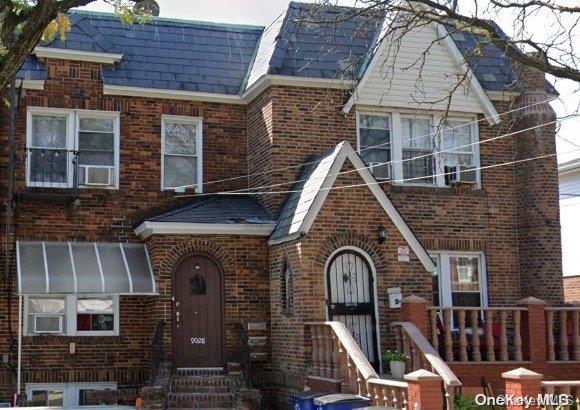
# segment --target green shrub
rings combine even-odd
[[[388,363],[393,362],[401,362],[406,363],[409,359],[409,357],[404,354],[397,351],[391,350],[387,350],[384,355],[384,358]]]

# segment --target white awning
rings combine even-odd
[[[92,294],[105,293],[110,294],[145,295],[156,294],[156,284],[145,244],[123,243],[61,242],[17,242],[17,253],[18,289],[20,294]]]

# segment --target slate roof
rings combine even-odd
[[[77,50],[123,54],[123,60],[115,66],[103,66],[103,84],[150,88],[228,94],[238,94],[250,65],[258,41],[262,33],[263,27],[236,25],[231,25],[157,18],[150,24],[135,24],[128,26],[124,24],[115,15],[74,10],[71,17],[74,25],[63,43],[57,38],[46,46]]]
[[[294,234],[298,234],[308,212],[313,204],[332,168],[342,148],[345,143],[343,142],[319,156],[311,159],[307,163],[302,169],[299,177],[290,191],[296,191],[288,195],[278,220],[278,222],[271,235],[269,240],[277,240]]]
[[[292,76],[322,78],[341,78],[356,79],[361,66],[377,38],[384,15],[378,12],[355,15],[359,10],[358,8],[291,2],[286,13],[264,31],[250,77],[249,85],[263,74],[274,74]]]
[[[370,15],[344,18],[350,14],[360,13],[360,9],[350,7],[324,6],[318,4],[291,2],[286,12],[269,27],[224,24],[157,18],[148,24],[124,25],[116,15],[75,10],[71,11],[72,28],[64,43],[57,38],[45,46],[76,50],[123,54],[123,60],[114,66],[103,65],[102,74],[104,84],[113,85],[236,95],[241,93],[264,74],[332,79],[359,79],[375,50],[382,29],[383,17],[378,11]],[[494,91],[518,90],[517,77],[505,55],[494,45],[485,45],[479,53],[479,46],[483,39],[470,33],[454,32],[452,37],[460,51],[466,58],[484,89]],[[44,79],[45,75],[43,65],[30,56],[18,73],[17,78]],[[556,92],[551,86],[549,91]]]
[[[19,79],[36,80],[45,80],[46,76],[45,66],[37,60],[35,56],[29,56],[20,68],[15,77]]]
[[[212,196],[200,197],[194,198],[191,203],[154,217],[147,218],[147,222],[163,222],[196,223],[231,224],[271,224],[275,223],[274,219],[268,213],[257,201],[252,195],[213,195]]]

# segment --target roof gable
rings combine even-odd
[[[379,185],[360,157],[348,142],[344,141],[315,160],[310,162],[303,170],[284,206],[277,224],[270,237],[269,244],[273,245],[296,239],[307,234],[312,226],[337,178],[346,160],[348,159],[402,235],[428,271],[433,271],[435,267],[431,259]]]
[[[484,113],[495,122],[499,122],[499,116],[476,78],[443,26],[433,23],[412,28],[405,32],[390,32],[382,38],[375,54],[365,70],[364,74],[355,91],[342,111],[348,112],[353,105],[378,106],[394,107],[408,109],[424,109],[461,112]]]

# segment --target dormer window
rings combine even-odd
[[[474,119],[450,118],[440,126],[441,117],[406,113],[390,112],[388,113],[358,113],[358,148],[361,156],[377,180],[392,180],[395,184],[438,186],[444,187],[458,183],[467,183],[479,185],[480,177],[478,169],[479,165],[479,155],[476,132],[477,128]]]

